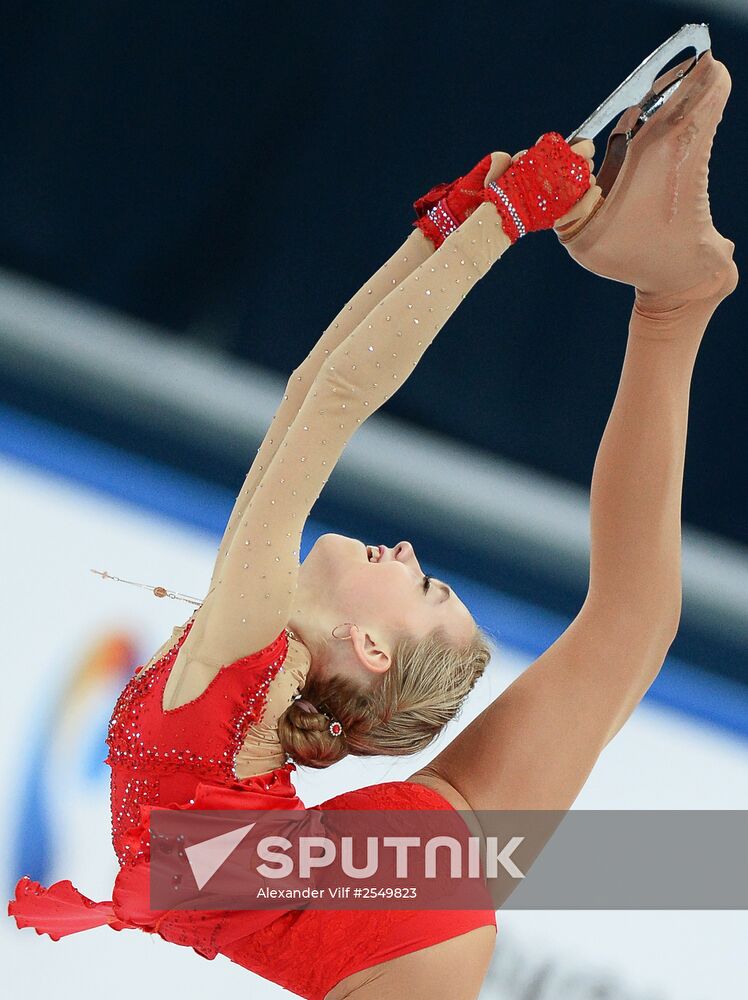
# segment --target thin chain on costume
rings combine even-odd
[[[155,586],[126,580],[110,574],[106,571],[101,571],[91,568],[91,572],[98,574],[104,579],[111,579],[117,581],[150,589],[154,595],[160,598],[166,597],[187,602],[199,607],[203,602],[193,597],[168,590],[161,586]]]

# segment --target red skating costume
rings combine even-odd
[[[54,939],[107,924],[114,930],[139,929],[192,949],[209,960],[220,954],[303,997],[321,1000],[337,982],[358,970],[438,942],[483,925],[495,925],[495,911],[341,910],[150,911],[149,906],[149,817],[151,806],[185,809],[304,809],[291,781],[294,763],[240,781],[233,772],[233,761],[250,724],[260,719],[268,686],[283,665],[289,644],[285,629],[267,648],[223,667],[201,696],[180,707],[163,712],[162,695],[175,656],[191,627],[192,620],[171,650],[145,672],[139,669],[121,693],[112,715],[108,734],[113,845],[121,866],[109,901],[93,902],[64,879],[46,888],[27,877],[20,878],[8,910],[20,927],[32,927]],[[452,809],[437,792],[413,782],[390,781],[340,795],[313,809]]]

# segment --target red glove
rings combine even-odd
[[[485,190],[484,183],[492,162],[491,154],[488,154],[466,175],[450,183],[437,185],[413,204],[417,217],[412,225],[421,229],[437,248],[441,245],[446,237],[452,232],[482,203]]]
[[[590,168],[585,158],[574,152],[558,132],[550,132],[545,134],[505,172],[481,191],[481,200],[493,203],[501,218],[501,225],[513,244],[522,236],[529,232],[552,228],[555,222],[569,211],[590,187]]]

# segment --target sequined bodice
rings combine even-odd
[[[240,781],[235,770],[235,762],[249,727],[261,719],[269,685],[282,668],[288,651],[288,635],[285,629],[264,649],[222,667],[200,696],[168,712],[162,709],[163,690],[178,651],[192,627],[193,618],[171,649],[148,669],[139,668],[120,694],[110,720],[107,738],[109,753],[106,759],[111,768],[111,796],[112,840],[120,864],[132,863],[147,852],[147,844],[135,849],[126,841],[125,834],[140,823],[140,805],[155,805],[189,801],[199,781],[231,784]]]

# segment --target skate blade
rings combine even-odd
[[[695,24],[686,24],[650,54],[566,140],[571,145],[584,139],[593,139],[611,122],[627,109],[637,105],[642,108],[636,124],[630,131],[631,136],[668,100],[697,63],[702,54],[712,46],[707,23]],[[665,65],[688,46],[695,48],[695,56],[692,64],[660,94],[653,93],[653,85]]]

